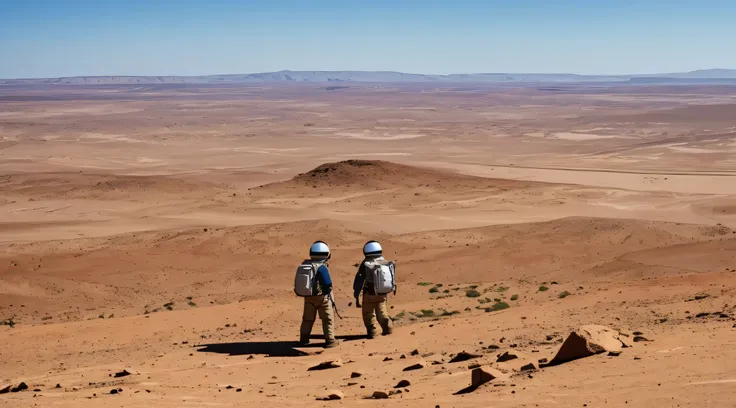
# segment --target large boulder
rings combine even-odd
[[[621,352],[624,344],[620,338],[619,332],[606,326],[596,325],[587,325],[581,327],[570,334],[563,343],[557,353],[547,365],[548,366],[556,365],[605,352]]]

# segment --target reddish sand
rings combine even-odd
[[[0,395],[0,406],[119,407],[245,406],[570,407],[726,407],[736,400],[736,171],[736,127],[729,92],[719,89],[663,89],[550,93],[529,89],[479,89],[476,95],[447,89],[359,88],[331,91],[307,87],[263,89],[218,87],[142,90],[113,86],[114,91],[92,88],[0,89],[0,212],[0,389],[26,382],[28,390]],[[317,335],[308,347],[296,346],[303,302],[292,293],[293,272],[317,238],[326,241],[334,251],[330,269],[342,318],[335,323],[342,345],[326,351]],[[397,260],[398,292],[388,300],[396,329],[391,336],[368,340],[351,288],[364,241],[379,239],[388,258]],[[539,360],[552,358],[569,333],[584,324],[604,324],[630,343],[618,356],[605,353],[541,369]],[[502,376],[466,394],[454,394],[469,386],[475,365],[488,365]],[[308,368],[332,359],[343,361],[341,367],[311,372]],[[463,350],[480,357],[453,363],[449,361]],[[385,400],[366,399],[376,391],[398,391]],[[343,401],[320,401],[332,390],[342,391]],[[496,362],[506,350],[521,356],[514,361]],[[427,367],[411,371],[402,370],[422,360]],[[113,377],[126,368],[132,375]],[[403,379],[411,385],[394,388]]]

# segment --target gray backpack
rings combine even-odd
[[[294,290],[297,296],[304,297],[313,296],[316,283],[317,270],[322,265],[320,263],[309,261],[304,261],[297,269],[294,284]]]
[[[395,262],[380,258],[378,259],[365,261],[364,263],[368,280],[373,283],[374,291],[375,295],[384,295],[395,291],[396,287],[395,282]]]

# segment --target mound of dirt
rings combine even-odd
[[[315,188],[344,187],[351,187],[362,190],[376,190],[400,187],[410,188],[419,187],[436,187],[441,186],[487,188],[491,187],[502,188],[510,188],[530,185],[531,183],[509,180],[493,179],[463,175],[445,171],[405,165],[379,160],[347,160],[338,162],[326,163],[306,173],[300,174],[285,182],[264,185],[260,188],[273,188],[279,186],[295,189],[302,187]]]

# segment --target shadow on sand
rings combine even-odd
[[[317,348],[321,348],[324,343],[320,342],[317,343],[313,342],[308,345],[300,345],[295,341],[273,341],[271,342],[246,342],[224,343],[198,345],[198,352],[203,352],[223,354],[227,354],[231,356],[250,355],[266,355],[270,357],[293,357],[306,356],[311,354],[300,349]],[[348,335],[344,336],[337,336],[338,340],[345,342],[365,339],[366,335]],[[311,336],[312,339],[323,339],[323,336]]]

